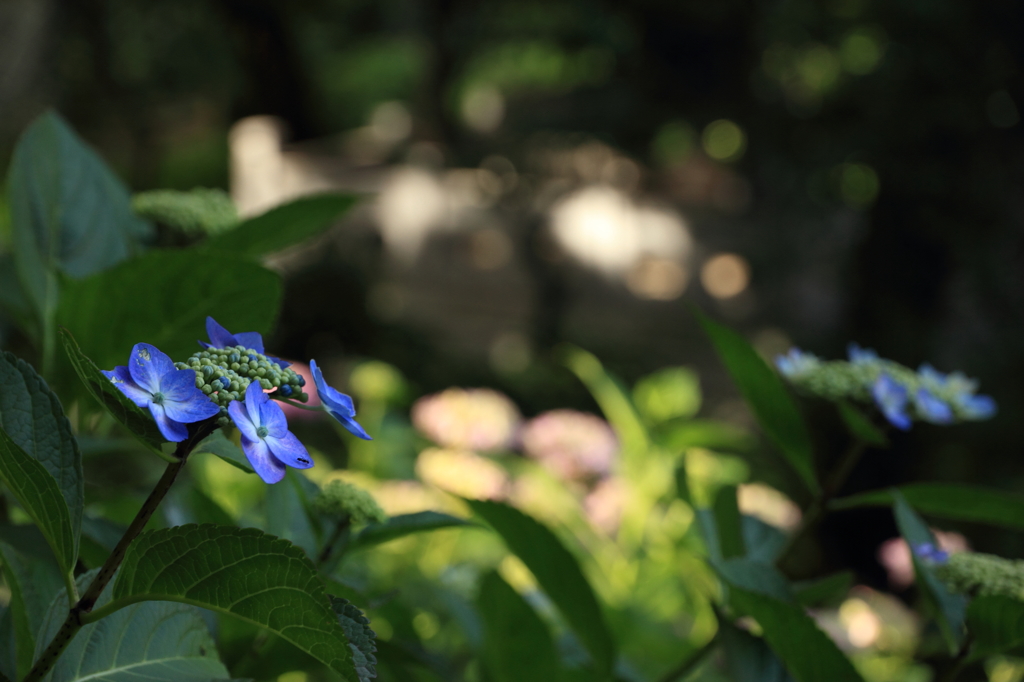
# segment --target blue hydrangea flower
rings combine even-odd
[[[949,553],[938,548],[933,543],[921,543],[914,546],[913,550],[915,555],[919,558],[925,561],[935,563],[942,564],[947,562],[949,558]]]
[[[278,483],[285,475],[287,466],[302,469],[312,468],[313,462],[305,447],[288,429],[286,418],[280,406],[266,395],[257,381],[252,381],[246,390],[244,401],[232,401],[228,407],[228,412],[232,420],[241,433],[242,448],[250,464],[263,481],[269,484]]]
[[[924,388],[919,388],[915,395],[915,406],[918,413],[923,419],[929,422],[937,424],[947,424],[952,422],[954,417],[951,407],[945,402],[934,395]]]
[[[140,343],[133,347],[127,366],[117,366],[111,371],[102,372],[113,384],[140,408],[148,408],[162,434],[168,441],[177,442],[183,441],[188,435],[186,424],[202,421],[218,414],[219,408],[195,384],[195,372],[189,369],[183,370],[176,369],[168,356],[150,344]]]
[[[317,366],[315,360],[311,360],[310,365],[319,398],[329,414],[337,420],[345,428],[354,435],[365,440],[373,440],[355,420],[356,412],[351,397],[327,385],[323,377],[322,372]]]
[[[879,357],[873,349],[866,349],[851,341],[847,348],[849,361],[856,365],[871,364],[878,361]]]
[[[257,332],[244,332],[232,334],[208,315],[206,322],[206,329],[211,343],[199,342],[203,348],[215,348],[220,349],[238,346],[243,346],[265,355],[264,346],[261,334]],[[288,367],[290,363],[275,357],[267,356],[267,358],[274,361],[282,368]]]
[[[966,393],[958,393],[954,399],[957,405],[967,418],[981,420],[988,419],[995,415],[997,408],[994,399],[986,395],[974,395]]]
[[[883,372],[871,387],[871,392],[876,404],[887,420],[897,428],[908,431],[911,425],[911,420],[906,411],[907,401],[907,389]]]
[[[818,365],[820,361],[818,357],[811,353],[805,352],[793,346],[785,355],[778,355],[775,359],[775,364],[779,371],[786,377],[791,378],[798,376],[812,369]]]

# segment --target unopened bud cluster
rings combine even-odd
[[[369,523],[381,523],[387,520],[387,516],[370,493],[356,486],[340,480],[333,480],[323,487],[319,495],[313,499],[312,504],[314,510],[322,514],[339,518],[348,518],[353,525],[363,525]]]
[[[989,554],[964,552],[951,555],[947,561],[936,566],[935,570],[938,577],[954,591],[975,596],[1003,596],[1024,600],[1024,560],[1012,560]]]
[[[289,368],[283,368],[274,360],[243,345],[223,348],[211,348],[195,353],[184,362],[174,363],[178,369],[193,369],[196,373],[195,385],[221,407],[222,414],[226,414],[226,408],[232,400],[244,400],[245,391],[252,381],[257,381],[266,392],[277,388],[270,396],[274,398],[287,398],[304,402],[308,401],[308,395],[301,390],[305,383],[303,377]]]

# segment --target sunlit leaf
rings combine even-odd
[[[560,664],[551,634],[548,628],[530,605],[493,570],[482,577],[477,605],[484,622],[484,642],[481,658],[490,678],[495,682],[522,682],[528,680],[560,680]]]
[[[206,453],[212,454],[247,473],[254,473],[253,469],[241,448],[225,436],[222,428],[218,430],[200,442],[193,451],[193,454]]]
[[[347,546],[348,551],[367,548],[374,546],[415,533],[426,532],[448,528],[474,526],[474,524],[464,519],[433,511],[425,511],[395,516],[382,523],[369,525],[354,536]]]

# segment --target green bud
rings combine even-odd
[[[339,480],[333,480],[326,485],[312,501],[313,509],[319,513],[341,519],[348,518],[353,525],[363,525],[369,523],[382,523],[388,518],[370,493],[349,483]]]
[[[296,396],[294,397],[300,402],[305,403],[309,400],[309,396],[306,392],[301,392]]]
[[[206,395],[209,395],[213,393],[213,389],[210,385],[206,384],[204,384],[201,389]]]
[[[1005,596],[1021,600],[1024,599],[1024,560],[1011,560],[989,554],[964,552],[951,555],[946,563],[937,565],[934,572],[954,591],[968,594],[985,596],[994,595]]]
[[[237,371],[241,368],[240,364],[236,361],[230,364],[230,369],[234,370],[232,371]]]
[[[266,369],[261,367],[260,367],[256,369],[256,374],[260,377],[265,377],[267,373]]]

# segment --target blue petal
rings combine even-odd
[[[221,409],[199,389],[195,387],[194,378],[186,376],[193,373],[188,370],[180,370],[174,374],[165,376],[163,380],[164,392],[164,407],[169,417],[179,422],[190,423],[201,421],[217,415]],[[178,375],[186,375],[180,380]],[[169,383],[172,390],[167,389]]]
[[[851,363],[856,364],[869,364],[880,359],[874,350],[861,348],[858,344],[851,342],[848,346],[848,356]]]
[[[173,363],[169,357],[157,348],[147,343],[138,343],[133,348],[129,359],[128,368],[131,376],[139,387],[154,394],[159,391],[160,379],[163,375],[176,370]]]
[[[943,424],[950,423],[953,419],[953,413],[951,408],[943,401],[933,395],[925,389],[921,388],[917,392],[915,396],[915,405],[922,418],[930,422],[938,424]]]
[[[314,464],[307,450],[293,433],[287,431],[281,436],[268,436],[265,440],[273,456],[286,465],[301,469],[311,468]]]
[[[127,366],[118,366],[112,371],[101,370],[104,375],[136,405],[139,407],[147,407],[151,401],[152,397],[150,393],[139,387],[131,376]]]
[[[328,413],[333,417],[346,429],[355,436],[365,440],[372,440],[372,438],[363,428],[360,424],[350,417],[344,416],[332,410],[328,410]]]
[[[251,441],[258,441],[259,439],[256,430],[257,426],[253,424],[244,405],[241,401],[232,401],[228,407],[228,413],[235,425],[239,430],[243,439],[247,439]]]
[[[150,402],[149,409],[161,433],[168,441],[175,442],[183,441],[188,435],[187,427],[183,424],[170,418],[166,413],[163,406]]]
[[[883,372],[872,386],[871,391],[877,406],[889,422],[901,430],[909,430],[911,423],[910,417],[906,413],[907,393],[906,388],[899,384]]]
[[[923,382],[932,384],[937,388],[941,388],[945,386],[947,382],[947,376],[938,371],[928,363],[924,363],[918,368],[918,373]]]
[[[255,471],[265,483],[273,484],[282,480],[286,473],[286,466],[272,455],[266,443],[261,440],[252,440],[243,437],[241,442],[244,453]]]
[[[244,403],[249,419],[256,427],[263,426],[260,407],[264,403],[270,400],[263,391],[261,385],[258,380],[254,379],[250,383],[246,390]]]
[[[206,328],[210,342],[210,347],[217,348],[224,348],[239,345],[235,337],[209,315],[206,320]]]
[[[259,405],[260,424],[268,429],[268,437],[282,437],[288,433],[288,427],[287,420],[283,411],[279,404],[268,397],[269,398]]]
[[[990,396],[984,395],[964,395],[957,396],[957,403],[961,408],[968,418],[980,420],[988,419],[995,415],[997,408],[996,402]]]
[[[256,350],[260,354],[264,354],[264,346],[261,334],[257,332],[244,332],[233,335],[237,343],[233,345],[242,345],[247,348]]]
[[[322,372],[316,364],[315,360],[310,360],[310,366],[320,400],[331,410],[350,417],[356,414],[352,398],[327,385],[323,377]]]

